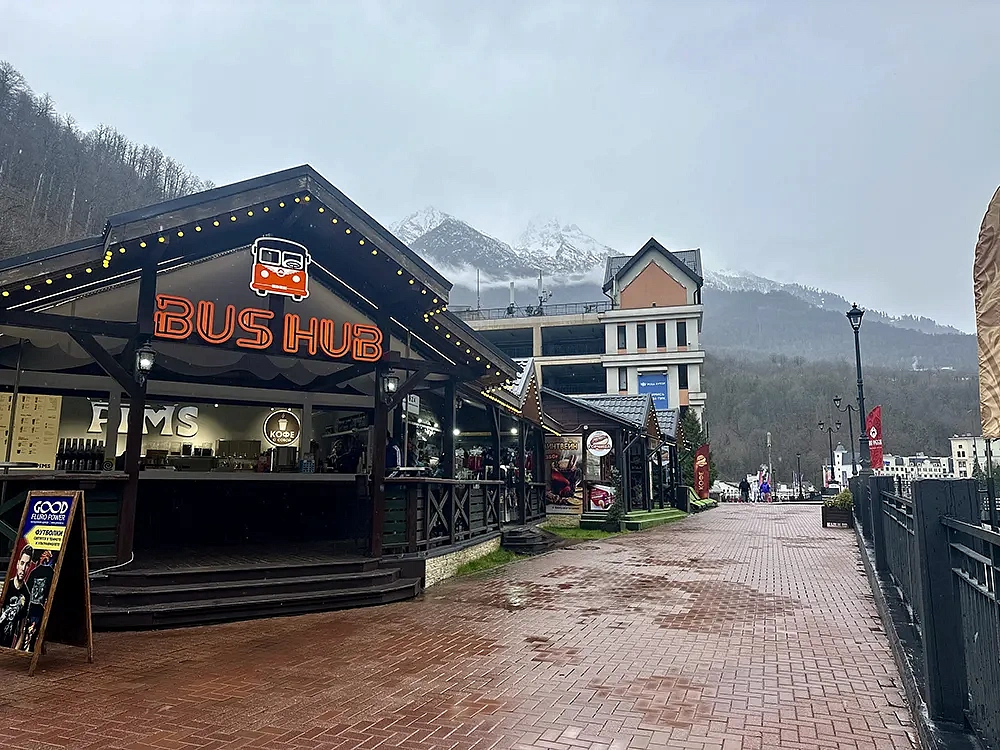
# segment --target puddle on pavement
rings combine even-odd
[[[663,585],[687,594],[687,600],[672,611],[658,614],[654,620],[661,628],[686,630],[691,632],[719,634],[732,632],[738,626],[752,621],[769,620],[793,614],[802,606],[796,599],[763,593],[742,584],[722,581],[667,581]]]
[[[598,680],[592,681],[586,688],[595,691],[595,697],[603,702],[614,701],[619,702],[619,709],[631,710],[642,714],[644,720],[639,729],[663,727],[688,729],[697,724],[707,723],[712,718],[713,708],[711,701],[704,699],[705,685],[685,676],[666,674],[611,684]]]

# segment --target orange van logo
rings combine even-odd
[[[263,297],[274,294],[290,297],[298,303],[309,296],[308,281],[308,266],[312,260],[306,248],[300,244],[286,239],[271,237],[262,237],[255,240],[252,246],[253,260],[250,287],[257,295]]]

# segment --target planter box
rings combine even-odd
[[[826,528],[828,524],[840,524],[853,528],[854,524],[854,517],[852,509],[845,509],[835,508],[824,505],[822,507],[822,526]]]

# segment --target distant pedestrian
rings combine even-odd
[[[771,502],[771,490],[769,482],[767,479],[764,479],[760,486],[760,490],[761,498],[762,502],[768,503]]]
[[[748,503],[750,499],[750,491],[751,487],[746,477],[744,477],[739,484],[740,502]]]

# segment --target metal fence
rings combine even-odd
[[[983,493],[974,480],[918,480],[912,483],[912,496],[904,496],[900,483],[891,477],[870,477],[866,488],[856,482],[856,517],[866,526],[865,539],[871,543],[876,570],[889,577],[911,612],[920,646],[923,680],[919,686],[932,719],[953,724],[966,724],[993,750],[1000,750],[1000,603],[997,598],[997,567],[1000,562],[1000,532],[984,525]]]
[[[918,623],[921,619],[918,609],[918,587],[916,559],[916,549],[913,504],[912,500],[901,495],[882,491],[879,500],[888,570]]]
[[[1000,747],[1000,606],[997,599],[997,573],[996,562],[1000,557],[1000,534],[983,527],[945,517],[941,522],[947,527],[952,569],[956,583],[958,603],[962,621],[961,634],[965,677],[968,699],[966,709],[969,722],[993,748]]]
[[[507,307],[487,308],[460,310],[452,309],[453,313],[463,320],[467,321],[492,320],[508,318],[520,318],[540,316],[579,315],[602,313],[614,309],[610,300],[601,301],[573,303],[530,305],[525,306],[511,305]]]

